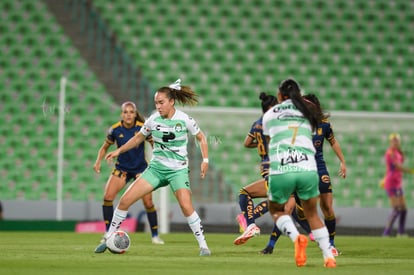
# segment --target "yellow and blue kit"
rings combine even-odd
[[[325,138],[332,146],[336,142],[333,130],[331,124],[328,120],[323,120],[318,126],[313,135],[313,140],[314,146],[316,150],[315,156],[319,177],[319,187],[320,193],[327,193],[332,192],[332,188],[329,173],[327,169],[326,163],[323,156],[323,146]]]
[[[145,158],[145,146],[143,142],[137,147],[132,149],[119,155],[117,161],[115,165],[115,169],[130,174],[135,175],[143,172],[147,168],[148,164]],[[130,128],[125,127],[122,121],[119,121],[111,126],[108,131],[107,135],[106,140],[110,145],[116,143],[118,148],[128,142],[134,135],[138,134],[143,124],[142,122],[136,121],[134,126]]]
[[[269,158],[267,150],[267,142],[266,138],[263,133],[263,125],[262,121],[263,117],[261,117],[253,123],[249,132],[248,135],[254,139],[257,143],[257,147],[258,153],[261,158],[261,176],[265,178],[268,175],[270,162],[269,163]]]

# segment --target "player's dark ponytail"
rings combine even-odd
[[[175,85],[171,85],[167,87],[162,87],[157,90],[157,92],[162,93],[166,93],[166,94],[169,99],[174,99],[174,100],[179,102],[184,105],[194,105],[198,103],[197,95],[192,89],[192,88],[188,86],[184,86],[180,84],[181,85],[177,85],[178,89],[173,86]],[[181,82],[180,78],[179,80],[176,80]]]
[[[320,102],[317,96],[316,95],[311,93],[303,96],[304,100],[312,106],[310,107],[314,107],[319,114],[320,118],[322,119],[326,119],[330,117],[330,114],[322,109]]]
[[[316,109],[305,102],[301,96],[299,84],[293,79],[289,79],[282,81],[279,87],[280,92],[283,100],[290,99],[297,109],[302,112],[302,113],[309,121],[312,127],[312,129],[316,129],[318,125],[319,121],[321,121],[320,113]]]

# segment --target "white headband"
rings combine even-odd
[[[176,81],[168,86],[170,88],[178,90],[181,90],[181,79],[177,79]]]

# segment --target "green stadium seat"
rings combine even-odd
[[[168,1],[159,1],[155,3],[111,2],[96,0],[93,4],[109,28],[115,32],[128,53],[141,68],[149,82],[156,86],[161,82],[173,81],[179,74],[200,92],[201,106],[258,107],[257,95],[251,91],[276,88],[282,78],[292,76],[298,79],[306,90],[313,90],[321,95],[327,110],[412,112],[411,102],[414,84],[410,71],[414,64],[410,45],[414,43],[414,37],[409,27],[414,18],[410,10],[410,2],[398,1],[392,4],[384,0],[372,2],[356,1],[291,1],[281,5],[277,2],[240,5],[235,1],[217,1],[207,4],[172,3]],[[10,54],[0,61],[0,67],[6,68],[0,80],[5,80],[0,89],[10,91],[9,99],[20,100],[20,96],[14,97],[10,94],[28,94],[28,87],[37,93],[22,98],[34,99],[33,105],[41,103],[43,95],[54,104],[59,101],[55,93],[61,75],[67,74],[73,86],[67,101],[73,107],[68,119],[84,116],[86,109],[94,116],[105,117],[106,108],[97,108],[99,102],[106,104],[109,100],[101,99],[104,89],[90,72],[87,65],[63,34],[43,2],[5,0],[0,4],[7,19],[7,28],[25,35],[21,37],[4,31],[6,27],[0,27],[2,45]],[[25,120],[41,128],[51,147],[55,148],[56,126],[56,114],[42,120]],[[95,123],[96,119],[78,119],[67,132],[70,136],[89,128],[91,139],[101,138],[101,126],[96,132],[89,127]],[[349,204],[374,205],[381,201],[371,187],[372,200],[346,199]],[[84,90],[97,92],[97,97],[80,97],[79,92]],[[20,107],[29,113],[34,114],[37,109],[29,104]],[[11,123],[24,121],[24,117],[16,115],[16,120],[11,116],[5,117]],[[29,67],[41,68],[42,73],[30,72]],[[102,125],[110,125],[114,119],[105,118]],[[53,49],[46,51],[42,41],[47,45],[54,45]],[[95,155],[96,151],[91,149],[85,155]],[[73,150],[71,160],[77,157],[77,150]],[[228,176],[232,180],[238,177],[236,173]],[[234,148],[229,148],[228,156],[232,155]],[[83,143],[72,142],[85,149]],[[16,128],[19,133],[27,131]]]
[[[71,100],[84,93],[84,88],[88,90],[88,95],[99,94],[93,97],[93,106],[98,105],[107,106],[108,102],[112,102],[103,92],[103,87],[90,72],[86,64],[65,36],[42,2],[25,1],[19,2],[5,0],[0,5],[7,11],[8,21],[8,28],[1,38],[2,43],[8,47],[9,54],[5,55],[1,62],[2,68],[1,77],[5,87],[9,87],[5,93],[1,93],[2,102],[6,102],[4,119],[9,125],[13,125],[11,135],[9,129],[7,136],[14,136],[8,140],[7,156],[10,161],[1,167],[9,167],[4,183],[9,186],[6,193],[1,192],[3,199],[55,199],[55,195],[51,192],[55,189],[56,179],[57,123],[59,78],[69,70],[75,71],[68,76],[81,85],[74,89],[68,88],[67,99],[73,105],[75,110],[78,102]],[[95,138],[105,130],[91,127],[97,122],[93,119],[89,121],[82,121],[76,127],[83,130],[88,126],[88,136],[94,137],[91,142],[96,143]],[[83,139],[82,147],[82,156],[95,158],[97,149],[86,146],[86,137],[79,135],[79,129],[74,136]],[[113,122],[108,113],[99,120],[102,124],[109,125]],[[67,132],[71,133],[73,124],[67,123]],[[89,108],[98,114],[102,114],[99,108]],[[69,122],[72,115],[69,111],[66,118]],[[70,162],[78,163],[77,159],[71,159]],[[2,133],[6,128],[0,127]],[[33,136],[33,132],[41,133]],[[77,166],[78,170],[85,168]],[[65,151],[71,152],[68,147]],[[92,101],[86,101],[89,105]]]

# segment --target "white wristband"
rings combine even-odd
[[[203,158],[203,162],[205,163],[209,163],[209,159],[207,158]]]

